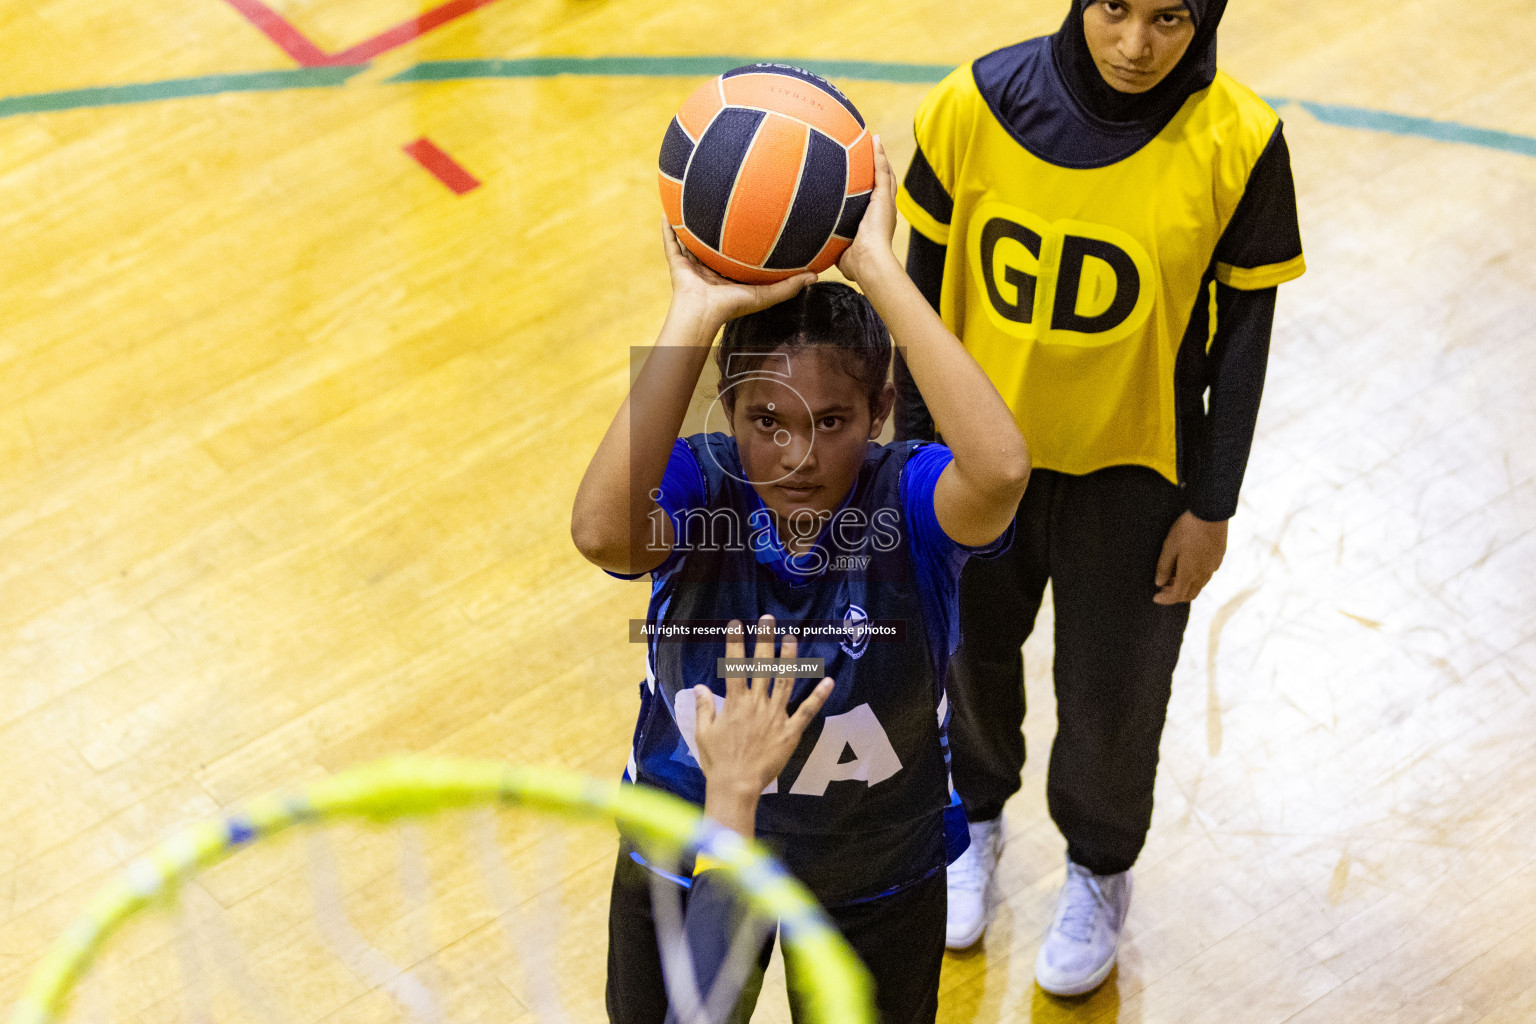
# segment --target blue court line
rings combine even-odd
[[[218,75],[145,83],[70,90],[0,98],[0,117],[241,92],[332,87],[345,83],[369,65],[352,65]],[[419,63],[389,78],[385,82],[437,82],[503,78],[540,78],[566,75],[612,77],[705,77],[764,58],[721,56],[643,56],[553,57],[432,61]],[[1320,122],[1339,127],[1467,145],[1536,157],[1536,137],[1452,122],[1357,107],[1274,97],[1265,99],[1274,107],[1298,106]],[[953,70],[952,65],[842,60],[784,60],[830,78],[900,84],[935,84]]]

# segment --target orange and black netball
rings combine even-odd
[[[699,260],[723,276],[746,283],[772,283],[808,269],[817,273],[832,266],[851,242],[874,185],[873,142],[862,117],[842,91],[815,74],[786,65],[758,64],[733,69],[701,85],[685,102],[669,126],[660,153],[659,184],[664,211],[679,239]]]

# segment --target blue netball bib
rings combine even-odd
[[[648,668],[628,776],[702,804],[705,788],[694,739],[694,685],[707,684],[723,702],[724,682],[715,672],[724,651],[722,626],[733,618],[752,625],[763,614],[772,614],[780,628],[798,631],[800,659],[822,659],[836,689],[777,780],[766,789],[758,810],[757,833],[824,904],[834,905],[874,898],[930,875],[965,847],[964,817],[949,788],[944,679],[949,658],[958,645],[958,579],[969,556],[1003,551],[1010,534],[982,549],[963,548],[943,534],[933,510],[933,487],[953,456],[943,445],[871,445],[852,492],[805,552],[795,556],[786,551],[758,494],[744,479],[733,437],[715,433],[678,440],[657,501],[673,520],[673,552],[655,572],[647,622]],[[797,680],[792,709],[819,680],[805,677]]]

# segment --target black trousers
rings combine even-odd
[[[937,1013],[939,980],[945,941],[946,887],[944,872],[886,897],[849,907],[831,908],[826,911],[872,975],[881,1024],[933,1024]],[[663,1024],[667,1013],[667,1001],[651,906],[649,871],[631,859],[629,846],[621,845],[611,892],[606,1005],[612,1024]],[[747,986],[737,1017],[746,1019],[761,981],[760,973]],[[807,1019],[792,986],[789,1005],[795,1022]],[[762,952],[760,967],[766,968],[774,939],[770,937]],[[695,938],[695,922],[688,921],[689,939]]]
[[[1058,724],[1048,770],[1047,795],[1051,816],[1067,840],[1070,858],[1100,875],[1126,870],[1137,860],[1150,825],[1158,750],[1189,606],[1153,604],[1155,570],[1168,529],[1185,509],[1181,490],[1150,469],[1123,465],[1079,476],[1036,469],[1019,509],[1014,544],[996,560],[971,559],[963,572],[960,590],[962,641],[946,681],[953,714],[949,731],[954,784],[972,821],[995,819],[1018,788],[1026,754],[1021,728],[1026,708],[1021,647],[1032,631],[1048,579],[1052,584],[1055,615],[1054,678]]]

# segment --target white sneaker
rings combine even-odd
[[[973,946],[984,934],[994,902],[992,880],[998,857],[1004,842],[1004,820],[1000,817],[990,820],[969,823],[970,844],[964,853],[948,867],[946,948],[960,950]]]
[[[1046,992],[1060,996],[1082,995],[1096,989],[1108,976],[1115,964],[1120,936],[1128,911],[1132,890],[1131,871],[1110,875],[1097,875],[1068,859],[1066,880],[1060,894],[1053,924],[1038,954],[1035,971],[1036,981]]]

